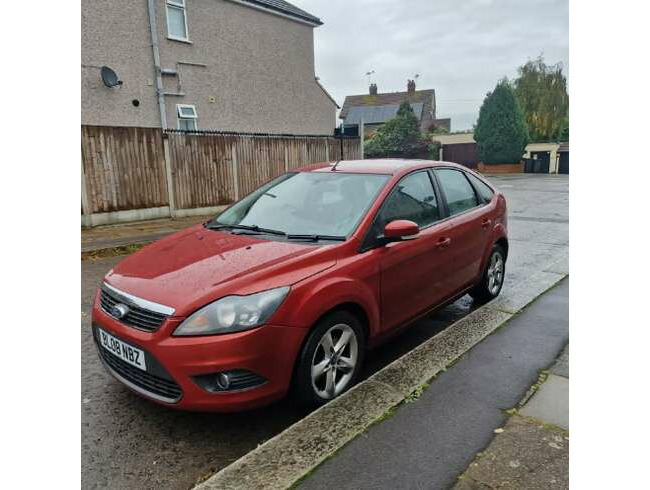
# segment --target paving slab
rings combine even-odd
[[[550,374],[546,380],[538,389],[533,396],[519,412],[521,415],[531,417],[563,428],[569,430],[569,379],[561,376]]]
[[[495,438],[487,449],[483,451],[460,477],[452,490],[522,489],[533,490],[559,489],[557,490],[569,489],[569,437],[560,429],[547,427],[525,417],[513,416],[508,421],[500,434]]]

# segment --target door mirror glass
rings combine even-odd
[[[416,238],[419,232],[419,227],[415,222],[408,220],[394,220],[387,224],[384,229],[384,237],[389,241],[393,241]]]

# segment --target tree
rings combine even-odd
[[[562,72],[561,62],[554,65],[547,65],[541,55],[537,59],[529,61],[518,69],[518,78],[514,80],[515,93],[521,105],[532,141],[556,141],[561,140],[564,132],[568,133],[568,123],[569,101],[566,78]]]
[[[370,157],[421,157],[428,152],[429,147],[428,142],[423,139],[420,131],[419,122],[412,109],[409,103],[405,101],[400,106],[395,117],[391,119],[378,129],[375,134],[368,139],[365,144],[365,156]]]
[[[529,137],[522,111],[513,89],[505,78],[498,83],[493,91],[488,93],[480,109],[479,115],[474,134],[474,138],[477,143],[478,158],[486,164],[507,163],[517,163],[521,160],[525,147],[529,141]]]

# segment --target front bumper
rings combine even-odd
[[[110,373],[133,391],[157,403],[174,408],[189,410],[226,412],[246,410],[270,403],[285,396],[289,388],[295,360],[306,334],[306,328],[266,325],[252,330],[230,334],[200,337],[175,337],[171,335],[183,319],[169,317],[156,332],[144,332],[123,324],[103,311],[96,297],[92,315],[93,333],[100,358]],[[262,376],[267,382],[250,389],[235,391],[209,392],[199,386],[193,376],[233,370],[246,370]],[[147,372],[142,372],[134,367],[128,372],[129,364],[115,365],[117,359],[100,345],[97,327],[125,342],[146,352]]]

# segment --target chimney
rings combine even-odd
[[[409,79],[407,83],[407,92],[414,92],[416,87],[415,81],[410,79]]]
[[[377,85],[376,83],[372,83],[371,85],[370,83],[369,91],[370,95],[377,95],[378,91]]]

